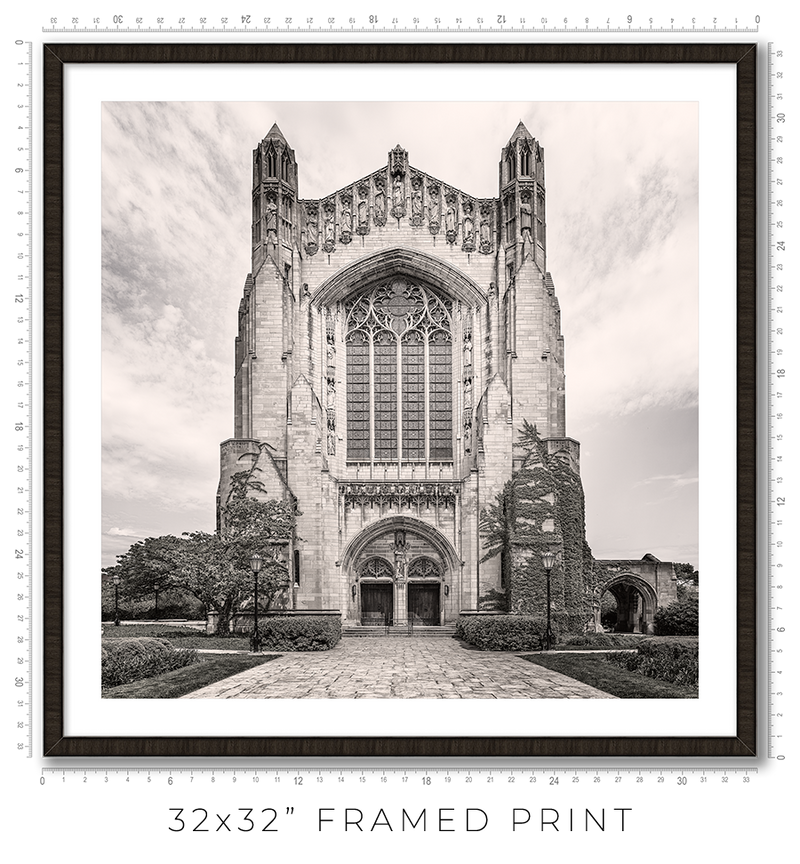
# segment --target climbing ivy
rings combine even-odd
[[[521,615],[537,615],[546,609],[547,577],[541,558],[543,551],[559,552],[550,580],[552,610],[568,617],[572,628],[581,632],[592,614],[591,592],[594,582],[594,561],[585,539],[584,498],[580,477],[559,457],[550,455],[535,426],[524,421],[516,443],[519,466],[497,497],[496,502],[481,512],[481,528],[487,550],[483,562],[500,553],[505,566],[504,581],[509,613]]]

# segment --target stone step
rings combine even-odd
[[[404,626],[378,627],[374,626],[343,626],[341,636],[358,638],[373,637],[392,637],[396,638],[419,637],[434,638],[453,637],[455,633],[455,625],[446,625],[442,626],[419,626],[411,628]]]

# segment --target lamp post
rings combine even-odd
[[[254,585],[255,589],[254,598],[254,621],[253,634],[251,640],[251,649],[253,653],[260,653],[261,642],[258,630],[258,574],[261,568],[262,562],[262,558],[257,552],[250,557],[250,566],[254,576]]]
[[[118,598],[120,578],[119,574],[115,573],[113,577],[113,581],[115,589],[115,610],[114,625],[119,627],[120,623]]]
[[[546,573],[546,592],[547,618],[545,638],[545,650],[551,650],[553,645],[553,635],[551,627],[551,572],[555,562],[556,555],[549,550],[542,553],[542,563]]]

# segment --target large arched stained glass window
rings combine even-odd
[[[347,458],[352,461],[405,461],[448,460],[452,458],[452,352],[451,303],[428,289],[400,278],[353,297],[346,303],[347,421]]]

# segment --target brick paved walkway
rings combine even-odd
[[[291,653],[198,690],[181,698],[297,698],[519,698],[616,698],[586,684],[522,659],[513,653],[469,651],[453,638],[410,637],[406,638],[344,638],[331,652]]]

